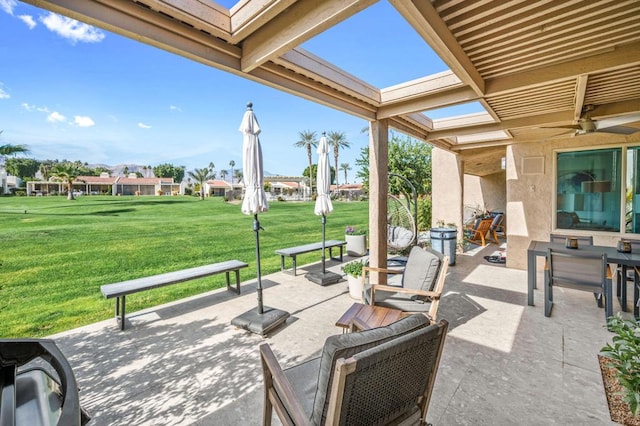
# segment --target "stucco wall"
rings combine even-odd
[[[554,161],[556,149],[593,149],[615,145],[637,145],[640,141],[640,132],[628,137],[601,133],[561,139],[551,139],[539,142],[514,144],[508,147],[506,161],[506,192],[507,200],[506,215],[508,219],[507,234],[508,246],[507,267],[526,269],[526,260],[527,248],[531,240],[547,240],[552,230],[553,207],[555,193],[554,172],[555,165]],[[617,233],[590,231],[559,230],[560,233],[580,235],[593,235],[595,244],[615,246],[621,235]],[[524,158],[537,157],[544,157],[544,172],[540,174],[524,174],[522,170],[522,162]]]
[[[499,211],[506,212],[506,173],[505,171],[482,177],[468,175],[464,175],[464,196],[463,200],[465,217],[467,220],[469,213],[477,207],[484,208],[490,211]]]

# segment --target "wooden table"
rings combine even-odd
[[[354,303],[338,320],[335,325],[345,329],[351,329],[353,320],[357,318],[361,322],[367,326],[367,328],[373,328],[388,325],[402,318],[404,311],[377,306],[366,305],[361,303]]]

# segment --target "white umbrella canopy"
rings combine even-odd
[[[245,193],[241,209],[244,214],[252,215],[269,210],[265,191],[263,187],[263,160],[261,147],[259,139],[260,128],[256,117],[252,109],[252,103],[247,104],[247,110],[244,115],[239,129],[243,134],[243,180],[245,188]]]
[[[317,190],[318,192],[314,211],[316,215],[325,215],[330,214],[333,210],[332,203],[330,197],[330,181],[329,150],[329,146],[324,133],[319,142],[317,150],[318,157],[317,178]]]

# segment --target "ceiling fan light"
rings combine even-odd
[[[580,125],[583,132],[586,133],[594,132],[596,130],[596,126],[594,122],[590,119],[580,120]]]

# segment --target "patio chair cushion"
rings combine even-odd
[[[305,410],[309,410],[308,414],[314,424],[324,424],[328,401],[327,396],[332,384],[333,375],[337,358],[348,358],[358,353],[413,331],[430,325],[430,320],[424,315],[419,314],[409,316],[387,326],[358,332],[331,336],[325,341],[321,357],[291,368],[284,372],[290,380],[297,394],[301,396],[302,404]]]
[[[432,291],[435,284],[444,255],[436,251],[426,248],[424,249],[416,246],[411,249],[403,275],[402,287],[410,289],[419,290]]]

